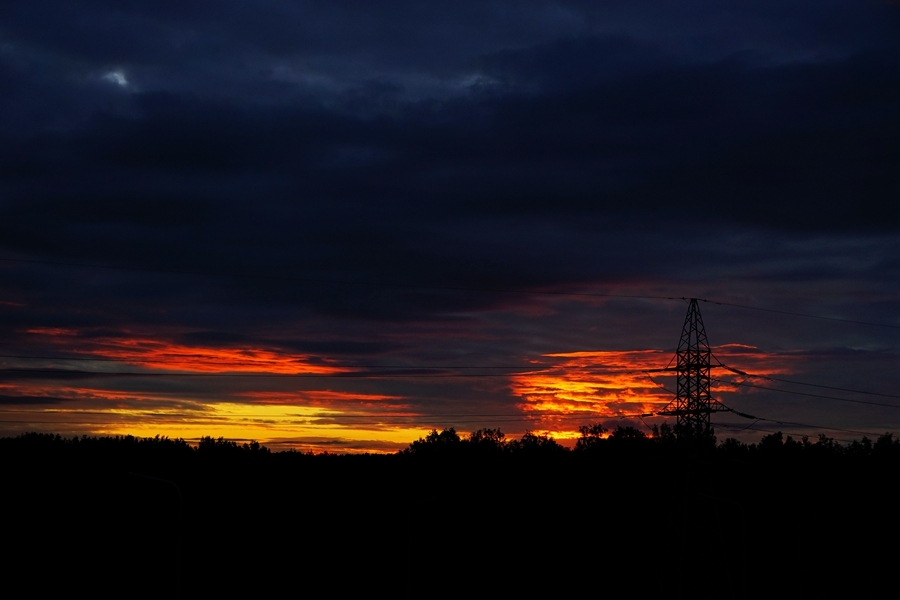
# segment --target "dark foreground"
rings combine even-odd
[[[888,438],[847,448],[828,443],[783,443],[772,436],[754,447],[733,445],[699,455],[650,440],[601,441],[577,453],[539,444],[510,453],[493,446],[419,446],[416,452],[390,456],[314,456],[206,440],[199,449],[170,440],[100,439],[65,440],[47,435],[0,440],[5,552],[3,571],[4,589],[22,589],[22,597],[175,597],[178,571],[180,497],[173,485],[133,474],[174,481],[183,495],[181,597],[389,595],[394,597],[544,595],[556,598],[573,595],[681,598],[724,598],[869,596],[881,589],[896,592],[894,577],[898,556],[900,444]]]

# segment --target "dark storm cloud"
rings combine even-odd
[[[401,344],[392,344],[373,342],[346,340],[303,339],[293,340],[275,339],[266,341],[259,336],[254,336],[244,333],[221,331],[190,331],[174,338],[179,342],[188,345],[229,347],[230,346],[239,347],[251,344],[260,344],[271,347],[275,347],[312,356],[309,362],[316,363],[315,356],[319,355],[340,357],[347,355],[355,356],[364,355],[381,354],[402,348]]]
[[[19,143],[6,145],[4,195],[20,225],[6,237],[38,251],[40,237],[84,247],[86,231],[71,226],[93,215],[138,226],[218,216],[229,222],[246,224],[232,209],[250,202],[263,214],[287,202],[316,220],[320,235],[334,237],[365,220],[353,235],[363,247],[374,224],[387,245],[406,251],[398,223],[413,228],[445,218],[476,218],[485,214],[682,212],[684,203],[716,219],[791,228],[896,227],[897,72],[882,49],[789,61],[763,43],[711,61],[675,51],[668,42],[581,32],[579,36],[460,58],[459,68],[474,77],[470,85],[454,87],[438,68],[432,97],[423,97],[409,88],[415,78],[401,60],[403,75],[393,85],[375,85],[363,73],[336,87],[267,81],[257,73],[230,71],[230,59],[264,60],[237,43],[216,76],[248,88],[238,94],[221,94],[217,86],[186,88],[161,76],[155,90],[100,81],[102,66],[90,84],[60,79],[50,104],[73,91],[95,99],[90,112],[62,127],[32,129],[26,121],[7,130]],[[90,35],[46,38],[32,30],[30,44],[90,61],[118,51],[101,45],[91,50]],[[182,67],[168,53],[123,53],[125,62],[150,63],[163,74]],[[173,45],[175,32],[198,13],[174,13],[167,34],[132,33],[149,44]],[[49,76],[38,68],[18,69],[5,65],[18,79],[9,89],[35,88]],[[220,19],[195,21],[201,38],[227,28]],[[288,101],[268,102],[271,85],[293,88]],[[254,28],[225,19],[254,48]],[[392,55],[376,43],[371,60],[377,63]],[[325,50],[342,57],[339,32]],[[300,35],[290,51],[301,57],[308,50]],[[14,91],[7,100],[14,113],[23,103]],[[43,236],[28,230],[28,210]],[[306,249],[281,239],[289,254]],[[137,13],[125,20],[166,20]],[[157,204],[156,220],[139,207]],[[11,42],[10,56],[30,52]],[[91,237],[101,244],[105,232],[92,228]],[[109,209],[115,203],[134,205],[127,209]],[[105,19],[82,19],[101,27]],[[107,18],[123,17],[121,8]]]

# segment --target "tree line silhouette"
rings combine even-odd
[[[481,429],[462,437],[453,427],[440,432],[434,431],[414,442],[399,454],[414,456],[498,456],[503,455],[524,456],[560,457],[570,452],[574,454],[617,451],[640,452],[676,452],[682,448],[673,428],[665,424],[652,426],[650,435],[632,426],[618,426],[611,430],[598,423],[579,427],[580,436],[571,450],[550,437],[527,432],[518,440],[508,440],[500,429]],[[744,443],[730,436],[717,446],[714,439],[707,450],[734,458],[743,457],[781,455],[807,455],[839,457],[859,457],[900,458],[900,440],[888,432],[873,441],[866,436],[845,445],[821,433],[814,442],[806,435],[797,440],[778,431],[762,437],[758,443]]]
[[[598,423],[578,427],[580,435],[572,448],[561,445],[553,437],[526,432],[518,439],[509,439],[500,429],[484,428],[462,435],[451,427],[441,431],[433,430],[425,437],[415,441],[396,455],[409,457],[524,456],[561,457],[565,455],[625,449],[631,452],[650,449],[662,452],[675,452],[680,449],[674,430],[666,424],[652,426],[650,435],[632,426],[617,426],[611,430]],[[275,453],[257,441],[241,443],[223,438],[202,437],[195,446],[182,439],[171,439],[165,436],[142,438],[131,436],[77,436],[69,438],[56,434],[30,432],[14,437],[0,438],[0,452],[21,458],[62,451],[82,452],[86,454],[151,458],[161,460],[188,456],[242,459],[283,456],[290,457],[304,456],[343,457],[375,456],[367,453],[348,455],[302,453],[292,449]],[[888,431],[874,441],[866,437],[843,444],[821,433],[813,442],[807,435],[796,439],[779,431],[764,436],[756,443],[746,443],[731,437],[709,448],[712,452],[729,456],[769,456],[773,454],[860,457],[900,458],[900,440]]]
[[[671,429],[663,425],[650,434],[635,428],[587,424],[571,449],[534,432],[510,440],[498,429],[481,429],[464,435],[451,428],[432,432],[393,455],[352,455],[275,452],[258,443],[203,438],[195,446],[177,438],[68,437],[34,433],[0,439],[0,468],[10,554],[5,570],[8,586],[23,585],[35,596],[82,592],[93,596],[172,597],[177,582],[184,597],[209,598],[280,593],[286,589],[333,595],[383,592],[395,596],[485,595],[489,592],[565,594],[628,593],[677,598],[850,593],[863,581],[874,587],[892,573],[898,530],[895,483],[900,465],[900,441],[890,434],[843,444],[822,434],[813,440],[772,433],[749,445],[732,438],[700,449],[680,444]]]

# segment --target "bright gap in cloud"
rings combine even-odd
[[[128,87],[128,81],[124,73],[120,70],[115,70],[107,73],[102,76],[102,79],[109,82],[117,85],[121,87]]]

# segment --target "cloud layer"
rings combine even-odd
[[[673,350],[684,307],[677,302],[486,292],[500,290],[713,298],[739,304],[896,325],[898,302],[898,131],[897,6],[876,2],[605,3],[570,2],[320,3],[248,3],[10,2],[0,7],[0,257],[34,262],[0,262],[0,323],[6,355],[114,357],[116,368],[169,369],[149,356],[153,347],[187,369],[185,354],[239,358],[276,373],[282,363],[419,367],[527,365],[553,353]],[[374,399],[451,426],[449,415],[510,413],[522,409],[513,378],[460,377],[370,379],[301,389],[157,379],[103,387],[112,402],[124,386],[136,401],[255,403],[281,392],[303,405],[328,406],[326,392]],[[802,367],[813,379],[896,390],[897,338],[891,329],[857,327],[708,306],[714,342],[749,344],[764,352],[822,356]],[[44,373],[37,389],[11,374],[6,404],[58,403],[80,393]],[[861,428],[897,426],[894,416],[860,416]],[[86,269],[45,262],[122,266],[141,270]],[[827,412],[817,416],[833,424],[857,417]],[[8,358],[7,367],[35,366],[24,359]]]

